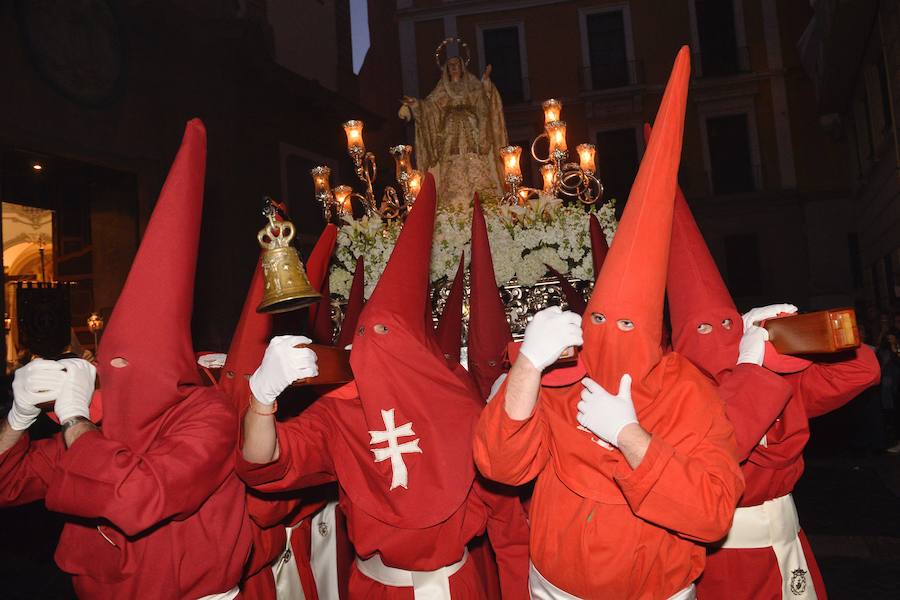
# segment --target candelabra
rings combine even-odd
[[[604,190],[603,185],[596,173],[595,156],[596,150],[594,145],[586,143],[578,145],[576,149],[579,156],[579,163],[568,162],[568,151],[566,139],[566,123],[560,120],[562,105],[559,100],[551,99],[542,103],[545,118],[544,131],[531,142],[531,156],[541,164],[542,190],[521,185],[523,180],[520,165],[522,147],[516,146],[508,146],[500,149],[500,156],[503,163],[505,181],[507,189],[502,201],[508,204],[520,203],[529,198],[537,195],[542,191],[548,195],[573,197],[583,204],[594,204],[602,199]],[[538,156],[537,145],[543,139],[547,140],[549,147],[547,157]]]
[[[330,183],[331,170],[326,166],[318,166],[310,171],[314,183],[316,199],[322,204],[325,221],[331,221],[333,212],[339,216],[352,215],[353,200],[360,201],[368,216],[377,215],[385,219],[403,218],[412,207],[422,183],[422,174],[413,169],[411,161],[412,145],[395,145],[388,150],[395,160],[396,178],[400,189],[400,193],[392,186],[385,187],[380,203],[376,202],[373,183],[377,176],[377,168],[374,154],[366,150],[363,138],[363,121],[351,120],[343,124],[347,140],[348,153],[354,164],[356,174],[365,187],[362,193],[354,191],[349,185],[339,185],[332,189]]]

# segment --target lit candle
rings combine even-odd
[[[555,184],[556,172],[556,168],[554,164],[545,164],[540,169],[543,181],[543,191],[549,194],[552,192]]]
[[[521,179],[520,157],[523,149],[519,146],[507,146],[500,149],[500,153],[504,168],[504,171],[506,178],[513,177],[517,179]]]
[[[562,105],[558,99],[548,99],[542,103],[545,119],[545,124],[560,120]]]
[[[421,187],[422,176],[420,172],[416,170],[412,170],[409,177],[408,181],[408,185],[410,192],[413,196],[417,195]]]
[[[331,171],[329,167],[325,166],[317,166],[310,171],[314,184],[316,196],[331,193],[330,176]]]
[[[398,145],[390,148],[389,151],[395,157],[396,174],[396,178],[398,181],[402,179],[404,174],[407,177],[411,176],[412,167],[411,164],[410,155],[412,151],[412,146],[408,145]]]
[[[557,151],[564,153],[567,153],[566,132],[566,123],[562,121],[553,121],[545,125],[545,130],[548,136],[551,156]]]
[[[339,185],[333,189],[336,205],[340,215],[352,214],[352,209],[351,198],[352,188],[345,185]]]
[[[343,124],[347,139],[348,150],[352,153],[357,152],[361,154],[365,154],[365,147],[363,139],[363,122],[359,120],[349,120]]]
[[[595,148],[594,144],[585,143],[578,145],[576,149],[578,153],[580,161],[580,169],[589,175],[594,173],[595,169]]]

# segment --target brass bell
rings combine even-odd
[[[275,222],[274,213],[269,213],[269,224],[258,232],[257,240],[264,251],[262,257],[262,266],[265,285],[263,298],[256,312],[279,313],[299,309],[316,303],[321,296],[310,284],[298,252],[291,244],[295,234],[294,225],[289,221]]]

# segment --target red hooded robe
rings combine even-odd
[[[764,365],[737,364],[743,323],[679,188],[676,193],[668,283],[668,293],[674,349],[713,378],[734,428],[746,489],[739,506],[753,506],[790,493],[803,471],[802,452],[809,438],[808,419],[836,409],[879,380],[879,367],[873,352],[865,346],[844,356],[844,361],[815,363],[790,374],[779,374],[773,365],[786,363],[768,342]],[[698,584],[698,598],[724,598],[762,600],[782,598],[782,577],[772,548],[720,549],[709,555],[704,573]],[[805,535],[801,529],[799,536],[819,600],[826,598],[824,584]],[[698,331],[699,324],[709,324],[713,329],[704,335]]]
[[[468,361],[469,371],[478,386],[482,398],[487,399],[494,381],[504,372],[504,353],[512,338],[504,307],[498,291],[486,224],[480,201],[476,195],[474,199],[474,205],[471,234],[470,306],[468,348]]]
[[[439,345],[446,359],[452,363],[459,363],[461,358],[462,323],[464,295],[465,256],[463,252],[460,258],[460,263],[452,284],[436,328],[436,335]]]
[[[317,589],[310,561],[310,517],[324,506],[322,501],[299,497],[277,498],[253,492],[247,492],[247,509],[253,525],[253,550],[250,561],[246,567],[242,589],[246,597],[256,600],[274,600],[276,596],[275,580],[271,568],[276,559],[294,560],[306,600],[318,599]],[[247,410],[250,396],[248,380],[260,363],[272,334],[273,318],[270,313],[260,313],[256,310],[264,294],[264,283],[261,263],[258,262],[230,346],[218,386],[233,402],[237,411],[241,415]],[[286,539],[286,526],[295,527],[291,540],[291,553],[285,553]],[[334,240],[332,233],[326,228],[321,238]],[[308,262],[315,266],[315,251]],[[314,272],[314,276],[321,280],[320,273]]]
[[[297,418],[277,426],[279,457],[267,465],[248,463],[239,455],[239,473],[250,485],[262,491],[286,491],[337,480],[339,486],[340,506],[346,516],[349,535],[359,557],[368,559],[377,553],[387,566],[413,571],[432,571],[460,561],[469,540],[496,525],[497,550],[504,588],[509,598],[527,598],[525,566],[527,550],[524,540],[509,540],[510,532],[501,523],[512,518],[499,514],[492,497],[475,480],[470,441],[480,409],[479,395],[461,366],[451,367],[434,337],[428,296],[428,270],[436,205],[434,181],[429,174],[399,238],[385,271],[359,319],[350,360],[357,380],[323,396]],[[369,598],[411,598],[412,589],[387,586],[365,577],[355,566],[350,579],[350,597]],[[448,580],[453,597],[483,598],[483,586],[471,560]],[[394,458],[383,457],[395,445]]]
[[[547,581],[564,591],[582,598],[664,599],[689,586],[704,568],[705,548],[698,543],[718,539],[727,529],[743,486],[736,459],[733,431],[711,384],[689,362],[676,354],[663,354],[660,346],[664,289],[674,193],[689,77],[689,50],[685,47],[679,52],[657,116],[659,132],[648,145],[616,235],[583,318],[584,345],[580,356],[581,372],[551,388],[545,377],[533,415],[522,421],[510,419],[504,407],[505,383],[482,415],[475,442],[476,464],[487,477],[516,486],[538,477],[531,505],[531,561]],[[624,373],[633,376],[632,397],[640,425],[653,436],[639,467],[632,469],[617,449],[605,447],[589,432],[579,427],[576,418],[584,373],[614,393]],[[616,325],[619,320],[630,320],[635,326],[627,332]],[[593,315],[605,315],[604,322],[595,322]]]
[[[308,278],[311,284],[322,296],[319,302],[311,306],[308,311],[308,326],[309,336],[314,342],[331,345],[333,339],[332,334],[331,303],[328,276],[330,263],[336,242],[338,230],[334,224],[328,222],[311,252],[306,265]]]
[[[361,254],[357,259],[356,265],[346,307],[341,325],[341,330],[335,345],[339,348],[343,348],[352,343],[359,317],[364,305],[365,279],[364,257]]]
[[[72,518],[65,523],[55,557],[60,567],[72,575],[76,593],[83,598],[197,598],[230,590],[237,585],[251,546],[251,531],[244,504],[244,486],[233,472],[236,414],[230,400],[214,388],[201,385],[194,357],[190,326],[205,169],[206,137],[203,124],[197,119],[188,122],[183,139],[99,348],[98,375],[104,398],[103,430],[85,432],[67,451],[61,435],[29,445],[27,436],[0,457],[0,487],[3,505],[16,504],[44,498],[47,508]],[[115,358],[127,359],[127,366],[116,368],[109,362]]]
[[[609,251],[609,247],[598,218],[594,215],[589,215],[589,231],[591,243],[592,262],[595,281],[599,276],[604,262]]]

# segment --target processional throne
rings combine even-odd
[[[411,144],[391,147],[398,187],[386,186],[379,202],[372,187],[377,174],[375,156],[365,148],[362,121],[352,120],[344,123],[349,153],[364,189],[360,193],[345,185],[331,186],[329,168],[322,166],[311,170],[316,198],[322,205],[325,221],[337,221],[340,227],[329,282],[336,327],[340,324],[358,255],[364,256],[366,296],[371,292],[387,262],[408,210],[413,206],[425,170],[436,178],[439,203],[431,262],[432,306],[435,319],[441,312],[463,251],[468,261],[473,194],[477,193],[483,206],[491,244],[495,273],[513,335],[519,337],[533,314],[550,305],[568,306],[558,278],[547,276],[550,268],[563,274],[586,299],[593,285],[588,214],[596,215],[609,242],[615,232],[614,200],[605,198],[595,168],[594,145],[577,145],[578,162],[569,162],[565,122],[561,120],[562,103],[554,99],[543,102],[544,129],[531,143],[530,154],[541,167],[542,187],[525,186],[520,163],[522,147],[508,145],[500,95],[490,79],[490,65],[480,79],[469,73],[469,47],[459,39],[447,38],[433,53],[442,77],[432,92],[422,100],[405,96],[398,115],[416,125],[415,169]],[[467,322],[469,289],[467,276],[463,314]],[[458,55],[441,59],[455,45]],[[354,219],[354,206],[361,213],[365,215]]]

